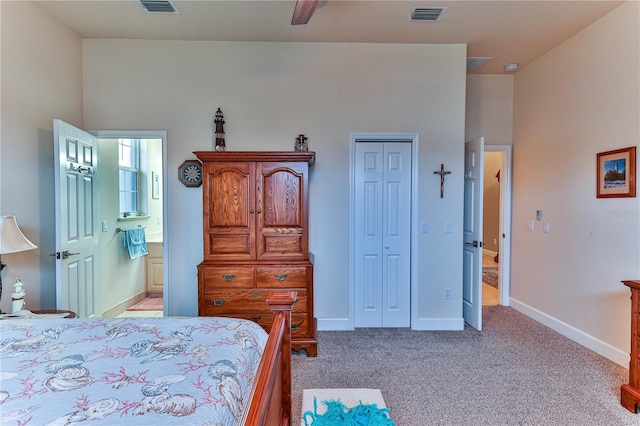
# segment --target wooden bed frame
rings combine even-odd
[[[297,297],[296,291],[272,292],[267,301],[275,317],[257,374],[249,396],[249,405],[245,410],[242,425],[249,426],[289,426],[291,413],[291,309]]]

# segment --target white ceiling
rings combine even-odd
[[[295,0],[222,1],[200,0],[173,0],[180,14],[156,14],[145,12],[136,0],[74,0],[70,1],[46,0],[35,2],[84,38],[238,41],[403,43],[427,43],[432,44],[467,43],[469,56],[489,56],[493,58],[476,73],[503,73],[505,64],[515,62],[520,64],[520,69],[620,5],[624,1],[552,1],[501,0],[439,1],[370,0],[366,1],[328,0],[318,8],[307,25],[290,25]],[[448,8],[439,22],[407,22],[407,16],[413,6]]]

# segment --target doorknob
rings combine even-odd
[[[73,255],[77,255],[80,253],[71,253],[67,250],[64,250],[62,253],[62,259],[66,259],[71,256]]]
[[[64,250],[62,253],[58,252],[51,253],[50,256],[54,256],[57,259],[66,259],[71,256],[73,255],[77,255],[80,253],[71,253],[67,250]]]
[[[479,242],[475,240],[472,241],[474,242],[465,242],[464,245],[467,246],[478,247],[482,247],[482,242]]]

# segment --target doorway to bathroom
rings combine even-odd
[[[164,213],[166,205],[165,172],[166,131],[96,131],[101,162],[101,172],[99,213],[101,230],[101,268],[101,304],[103,317],[142,317],[163,316],[166,309],[166,302],[163,297],[165,285],[165,226]],[[146,254],[134,257],[124,244],[127,230],[144,228]]]

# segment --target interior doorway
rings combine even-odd
[[[484,154],[484,172],[483,251],[483,305],[510,305],[510,258],[511,236],[511,182],[512,170],[511,157],[512,147],[508,145],[485,145]]]
[[[103,288],[103,317],[162,316],[167,310],[167,298],[162,297],[166,289],[166,245],[167,239],[165,213],[167,204],[166,195],[166,142],[167,136],[165,131],[95,131],[98,140],[104,174],[101,179],[99,212],[101,233],[102,282],[109,283],[109,288]],[[136,141],[139,158],[134,173],[138,181],[137,205],[131,214],[123,211],[123,192],[120,181],[131,173],[123,164],[120,158],[128,145],[127,141]],[[133,259],[123,247],[125,232],[133,228],[143,228],[149,253]]]

